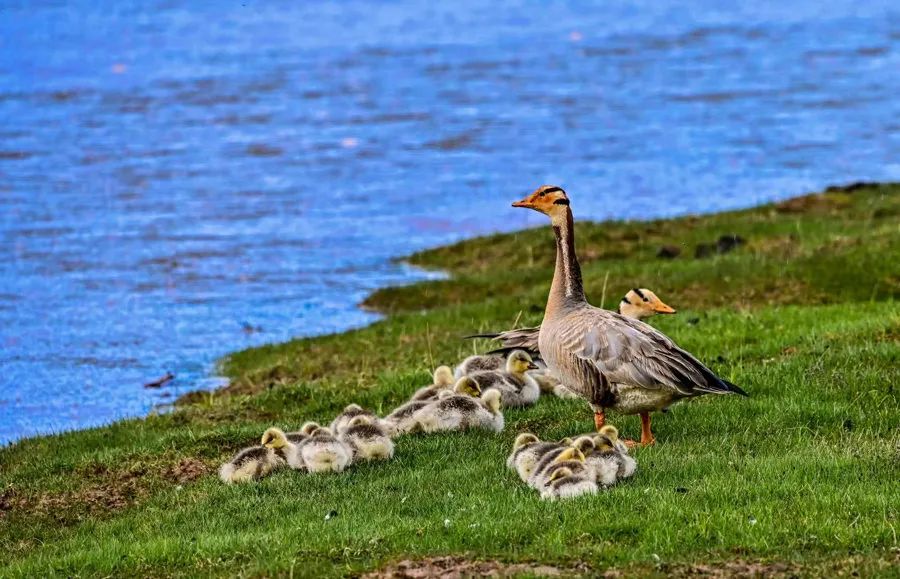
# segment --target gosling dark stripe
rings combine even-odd
[[[551,186],[541,191],[542,194],[545,194],[558,191],[563,192],[564,192],[563,189],[557,186]]]
[[[634,288],[633,290],[642,300],[647,301],[648,299],[641,291],[639,288]]]
[[[558,199],[553,202],[553,204],[559,205],[563,205],[568,206],[570,203],[568,199]]]

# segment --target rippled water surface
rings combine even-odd
[[[389,258],[479,233],[537,225],[539,217],[509,209],[509,202],[542,182],[565,185],[579,218],[639,218],[740,207],[856,179],[900,179],[900,10],[887,2],[692,2],[630,0],[599,3],[490,2],[473,0],[449,2],[88,2],[3,3],[0,19],[0,442],[140,414],[190,389],[215,387],[215,358],[242,347],[358,326],[374,319],[354,306],[373,288],[422,277]],[[162,389],[148,390],[141,385],[170,371],[178,377]]]

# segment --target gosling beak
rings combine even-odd
[[[673,314],[677,313],[677,310],[671,307],[660,301],[652,306],[653,312],[661,314]]]
[[[529,362],[528,367],[527,365],[528,370],[536,370],[540,368],[538,365],[533,362]]]

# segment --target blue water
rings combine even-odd
[[[238,348],[363,325],[374,319],[355,305],[376,286],[414,281],[424,275],[392,262],[391,257],[481,233],[538,225],[539,216],[509,208],[509,202],[543,182],[565,185],[578,218],[644,218],[740,207],[854,180],[900,179],[900,9],[896,2],[800,2],[635,0],[603,2],[269,2],[119,1],[111,3],[75,1],[0,4],[0,441],[138,416],[186,391],[217,386],[214,360]],[[178,378],[157,391],[141,386],[169,371]]]

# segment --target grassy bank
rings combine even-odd
[[[214,475],[216,465],[273,423],[290,429],[306,419],[326,421],[349,401],[386,413],[426,380],[435,364],[455,361],[484,345],[459,340],[465,333],[539,322],[551,275],[554,244],[548,227],[478,239],[410,256],[413,264],[450,271],[450,279],[378,291],[365,304],[391,314],[383,321],[354,332],[258,348],[234,354],[222,365],[232,384],[218,393],[189,396],[176,412],[85,431],[22,441],[0,452],[0,576],[93,575],[341,575],[428,565],[480,572],[498,565],[520,574],[543,574],[551,567],[579,573],[612,570],[641,574],[742,573],[897,575],[900,556],[900,303],[900,185],[844,189],[744,211],[650,222],[578,224],[578,241],[589,299],[611,307],[628,288],[640,285],[653,289],[680,314],[652,322],[753,396],[749,399],[711,398],[685,403],[654,422],[658,446],[635,451],[640,470],[633,480],[595,497],[554,504],[540,502],[502,464],[516,433],[528,430],[553,438],[591,429],[591,414],[581,402],[546,399],[531,409],[508,412],[503,434],[456,434],[398,439],[396,460],[384,465],[356,467],[340,476],[307,477],[284,471],[254,485],[226,487]],[[715,242],[721,235],[739,235],[747,242],[728,253],[695,259],[696,246]],[[616,417],[612,420],[628,435],[637,435],[637,419]],[[659,248],[671,244],[681,251],[673,260],[656,257]]]

